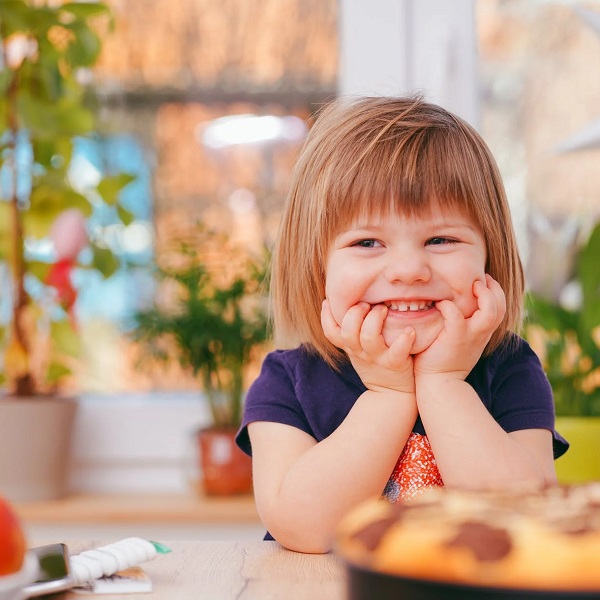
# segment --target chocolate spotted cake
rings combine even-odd
[[[480,493],[433,489],[409,502],[394,505],[382,500],[364,504],[349,514],[340,526],[336,549],[349,565],[352,586],[366,586],[367,594],[364,598],[371,597],[382,576],[393,592],[395,579],[399,598],[472,598],[558,597],[562,598],[593,597],[600,598],[600,482],[576,486],[551,488],[543,492],[527,494],[505,493]],[[418,586],[419,582],[433,584],[429,593]],[[355,589],[350,591],[350,598],[363,598]],[[380,591],[377,598],[389,597]],[[505,595],[510,590],[523,593]],[[413,588],[407,594],[408,582]]]

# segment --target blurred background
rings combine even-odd
[[[250,246],[270,245],[275,234],[290,171],[304,134],[303,122],[338,91],[341,64],[340,25],[344,3],[331,0],[199,0],[122,2],[109,0],[115,15],[115,32],[107,35],[99,62],[90,76],[98,96],[101,128],[95,153],[139,177],[128,189],[137,217],[128,227],[110,232],[115,247],[131,256],[128,266],[107,281],[83,288],[77,309],[89,344],[89,365],[80,383],[87,391],[104,393],[196,387],[177,373],[154,380],[132,367],[132,346],[122,334],[131,313],[152,291],[147,268],[166,240],[182,234],[197,220],[225,229]],[[430,18],[445,46],[446,56],[424,34],[425,53],[434,76],[443,72],[448,81],[445,97],[416,85],[410,90],[388,83],[373,93],[422,91],[467,117],[476,125],[494,152],[503,175],[514,214],[531,287],[562,286],[556,271],[568,267],[569,240],[578,225],[589,227],[600,211],[596,142],[600,145],[600,127],[593,140],[593,125],[600,116],[600,79],[595,75],[600,56],[600,6],[594,2],[583,3],[530,0],[476,0],[460,10],[473,11],[472,48],[453,38],[457,24],[443,16],[442,3],[430,2]],[[242,115],[284,118],[280,124],[247,120],[228,129],[223,119]],[[452,81],[455,60],[473,64],[470,82]],[[398,56],[374,56],[393,79],[398,74]],[[584,142],[570,149],[569,141],[586,129],[590,131],[589,149]],[[95,169],[83,149],[80,169]],[[581,8],[596,11],[596,24]],[[412,35],[412,46],[419,46],[418,32]],[[545,251],[532,251],[541,243]],[[478,106],[472,108],[474,92]]]
[[[340,94],[401,94],[418,92],[460,114],[478,129],[495,155],[504,178],[526,267],[528,288],[557,301],[569,295],[574,253],[600,216],[600,76],[600,3],[541,0],[495,0],[457,1],[377,0],[366,4],[358,0],[106,0],[114,15],[114,30],[103,33],[99,62],[81,74],[98,114],[97,131],[75,144],[73,169],[81,186],[97,181],[103,169],[132,173],[136,179],[124,188],[122,201],[134,217],[127,224],[98,221],[90,226],[122,260],[119,269],[107,279],[75,273],[78,295],[75,311],[85,359],[66,387],[81,396],[69,485],[72,493],[187,494],[198,476],[192,432],[211,420],[197,380],[175,360],[149,369],[140,368],[140,346],[132,338],[133,314],[154,302],[158,289],[153,269],[175,240],[195,240],[198,223],[227,232],[232,240],[255,255],[273,243],[293,164],[314,114],[322,105]],[[0,294],[0,315],[6,322],[8,315]],[[228,262],[225,246],[220,261]],[[219,255],[218,243],[210,252]]]

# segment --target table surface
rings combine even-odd
[[[153,582],[153,593],[140,595],[126,594],[97,596],[109,600],[132,600],[137,597],[155,600],[198,600],[204,598],[214,600],[267,600],[271,599],[300,600],[343,600],[346,596],[344,567],[341,559],[333,554],[321,555],[304,554],[288,551],[275,542],[262,541],[252,542],[208,541],[202,542],[163,542],[173,550],[169,554],[159,555],[154,559],[141,565]],[[84,543],[67,544],[72,554],[105,544],[105,542]],[[53,600],[75,600],[85,597],[73,591],[52,596]]]

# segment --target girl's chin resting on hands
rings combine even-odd
[[[385,342],[388,347],[392,345],[402,332],[409,326],[415,330],[416,337],[410,352],[411,355],[418,354],[427,349],[437,338],[444,328],[443,319],[437,308],[433,307],[424,314],[416,318],[413,315],[408,317],[403,313],[390,309],[382,327],[382,335]]]

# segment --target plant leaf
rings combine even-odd
[[[120,219],[123,223],[126,226],[130,225],[135,219],[135,215],[130,211],[126,209],[120,204],[117,207],[117,211]]]
[[[117,175],[104,177],[99,183],[97,187],[98,192],[106,203],[110,205],[114,205],[118,202],[118,197],[123,188],[136,179],[136,177],[127,173],[121,173]]]
[[[530,293],[526,299],[527,313],[527,321],[535,323],[549,331],[562,331],[566,329],[576,330],[578,318],[576,314],[566,310],[560,306],[535,294]]]
[[[99,55],[101,47],[101,43],[99,38],[84,21],[79,20],[65,26],[74,33],[74,40],[69,44],[66,55],[72,69],[92,66],[96,61]]]
[[[74,357],[78,357],[81,355],[82,347],[82,343],[79,335],[68,320],[62,320],[60,321],[53,321],[51,324],[51,334],[54,345],[61,353]]]
[[[590,331],[600,324],[600,224],[598,224],[592,232],[587,242],[578,255],[576,265],[578,277],[581,283],[583,295],[583,302],[581,314],[582,322],[582,327]]]
[[[92,208],[87,198],[66,185],[60,186],[55,182],[49,181],[45,183],[41,183],[33,187],[30,198],[30,209],[22,213],[25,233],[38,239],[47,236],[55,219],[66,209],[75,208],[79,210],[87,217],[91,214]]]
[[[120,262],[110,249],[101,247],[95,244],[91,244],[93,253],[92,266],[102,274],[105,279],[108,278],[116,272],[120,265]]]
[[[29,22],[28,17],[30,13],[31,9],[25,5],[24,0],[2,0],[0,3],[0,19],[2,23],[2,35],[7,37],[17,32],[27,31],[29,27]]]
[[[39,261],[28,261],[26,269],[29,274],[34,276],[42,282],[46,281],[48,274],[52,265],[51,264]]]
[[[100,16],[109,14],[109,7],[105,3],[99,2],[67,2],[61,6],[61,9],[70,13],[80,19],[86,20],[92,17]]]
[[[49,383],[53,384],[57,384],[62,379],[66,376],[70,375],[72,371],[65,365],[61,363],[56,362],[52,362],[48,367],[46,374],[46,378]]]

